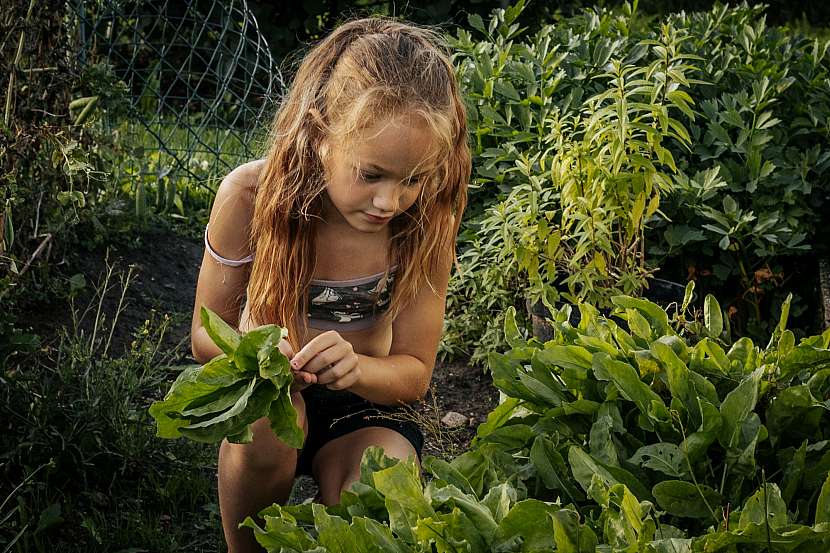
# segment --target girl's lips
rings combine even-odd
[[[390,221],[392,217],[380,217],[364,212],[364,214],[370,222],[382,224]]]

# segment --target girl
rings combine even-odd
[[[465,112],[447,50],[436,32],[386,18],[373,17],[344,23],[307,53],[275,118],[267,158],[235,168],[220,184],[205,234],[205,252],[198,280],[192,327],[193,357],[201,363],[220,353],[201,326],[199,311],[204,304],[243,332],[270,322],[289,328],[289,340],[280,344],[295,372],[293,402],[307,439],[300,452],[278,441],[265,418],[253,424],[253,442],[245,444],[222,443],[219,453],[219,499],[224,530],[231,552],[257,548],[249,529],[238,530],[238,523],[275,501],[286,502],[296,473],[310,473],[317,481],[324,504],[338,503],[341,492],[358,479],[361,456],[369,445],[381,446],[387,455],[401,459],[420,454],[423,437],[417,425],[377,416],[422,397],[428,389],[442,327],[446,290],[471,167]]]

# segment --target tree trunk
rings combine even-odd
[[[529,300],[526,300],[526,307],[531,319],[532,329],[532,333],[534,337],[543,342],[547,342],[553,338],[553,331],[552,326],[546,321],[546,315],[550,315],[547,310],[541,302],[534,304]]]
[[[823,315],[822,320],[822,324],[825,329],[830,327],[830,258],[824,257],[819,260],[819,276],[822,305]]]

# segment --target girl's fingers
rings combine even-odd
[[[294,373],[294,378],[293,383],[291,387],[292,391],[300,391],[306,388],[311,385],[316,383],[316,376],[305,372],[306,371],[298,371]]]
[[[316,374],[318,383],[322,385],[332,383],[340,379],[356,368],[357,364],[357,356],[355,355],[354,357],[348,356],[342,359],[330,367],[323,370]]]
[[[302,366],[302,370],[312,373],[318,373],[326,369],[330,366],[338,363],[343,359],[352,355],[352,348],[350,344],[344,341],[336,344],[318,353]]]
[[[284,339],[281,339],[278,345],[278,349],[280,350],[282,354],[286,356],[289,360],[293,358],[294,354],[292,347],[288,341]]]
[[[349,388],[356,383],[360,376],[360,371],[359,367],[355,367],[354,369],[332,383],[326,385],[327,388],[333,390],[344,390]]]
[[[325,350],[344,340],[336,331],[328,331],[317,336],[310,341],[291,358],[291,366],[295,369],[303,369],[308,362]]]

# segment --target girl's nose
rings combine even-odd
[[[385,214],[389,214],[397,212],[400,194],[397,186],[393,185],[386,185],[378,188],[373,198],[373,207],[379,212]]]

